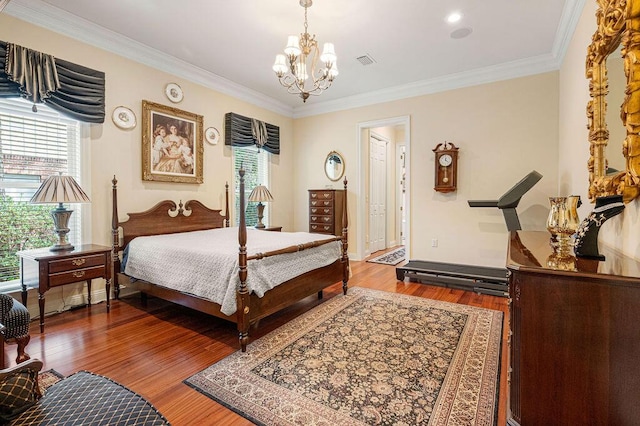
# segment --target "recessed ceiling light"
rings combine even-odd
[[[462,16],[459,12],[454,12],[450,14],[449,14],[446,19],[448,23],[455,23],[461,20]]]
[[[453,31],[450,35],[451,38],[455,39],[459,39],[464,38],[471,34],[473,30],[469,27],[463,27],[465,28],[460,28]]]

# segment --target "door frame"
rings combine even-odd
[[[410,228],[411,230],[411,210],[410,206],[411,200],[410,146],[411,136],[410,117],[409,115],[358,123],[356,130],[358,166],[358,180],[357,184],[358,190],[357,217],[360,219],[356,221],[357,241],[357,250],[356,255],[357,259],[364,259],[365,255],[365,238],[364,225],[365,209],[367,197],[364,188],[364,182],[370,178],[365,173],[366,167],[364,163],[369,161],[368,156],[363,156],[363,142],[369,143],[369,140],[363,141],[363,134],[365,130],[379,127],[400,126],[404,126],[404,141],[396,141],[396,144],[405,144],[406,197],[405,204],[407,222],[406,229],[405,243],[407,256],[409,258],[411,251]]]

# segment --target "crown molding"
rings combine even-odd
[[[560,20],[558,28],[552,49],[552,54],[559,59],[559,67],[560,67],[570,43],[587,0],[566,0]]]
[[[299,118],[360,107],[489,83],[558,70],[561,64],[585,4],[586,0],[566,0],[561,17],[551,53],[539,56],[453,74],[330,101],[320,102],[292,107],[265,95],[175,58],[171,57],[154,49],[38,0],[13,0],[5,9],[5,13],[25,21],[48,29],[167,73],[195,83],[287,117]]]
[[[134,61],[212,89],[222,93],[288,117],[292,116],[293,108],[272,98],[178,59],[117,33],[104,28],[89,21],[38,0],[13,0],[5,10],[7,14],[30,23],[78,40]]]
[[[558,70],[559,66],[557,59],[550,54],[514,61],[493,66],[476,69],[412,83],[339,99],[334,101],[328,101],[294,108],[293,118],[299,118],[372,105],[380,103],[394,101],[467,87],[495,82]]]
[[[5,7],[6,7],[10,0],[0,0],[0,12],[2,12]]]
[[[551,53],[483,68],[476,69],[412,83],[339,99],[295,107],[293,114],[294,119],[377,104],[467,87],[559,70],[587,0],[566,0],[561,17]]]

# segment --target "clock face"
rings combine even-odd
[[[443,154],[439,159],[439,164],[444,167],[446,167],[452,164],[452,156],[448,154]]]

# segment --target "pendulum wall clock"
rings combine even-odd
[[[450,142],[445,142],[437,145],[433,150],[435,154],[435,177],[434,190],[440,192],[454,192],[457,188],[457,161],[459,148]]]

